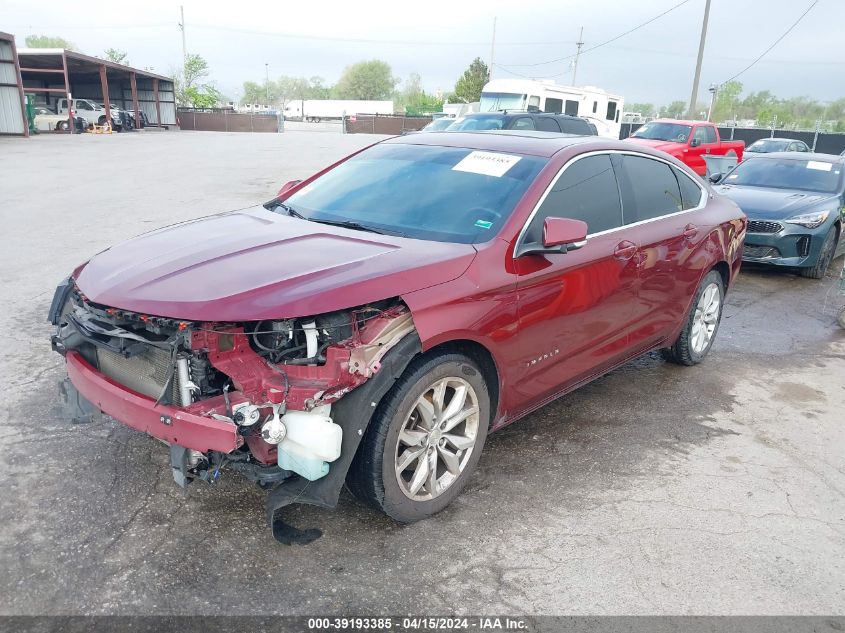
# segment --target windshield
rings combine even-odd
[[[486,130],[498,130],[503,128],[504,122],[503,116],[498,114],[491,114],[489,115],[477,115],[461,117],[453,121],[449,127],[449,131],[463,131]]]
[[[362,228],[419,239],[460,243],[481,243],[495,236],[546,161],[537,157],[478,151],[463,148],[437,147],[392,143],[375,146],[340,164],[285,200],[282,206],[268,207],[280,213],[292,210],[307,219],[332,222],[354,222]]]
[[[522,110],[526,109],[526,103],[527,95],[521,94],[490,92],[482,92],[480,102],[479,111],[484,112],[494,112],[504,110]]]
[[[455,119],[449,118],[438,118],[433,121],[422,128],[422,131],[430,132],[437,131],[443,131],[455,122]]]
[[[781,151],[785,151],[790,142],[790,141],[779,140],[775,139],[765,139],[754,142],[746,151],[752,152],[767,153]]]
[[[809,191],[821,193],[833,193],[838,191],[842,177],[842,165],[824,161],[791,159],[757,158],[743,161],[725,177],[724,184]]]
[[[660,122],[651,122],[645,124],[634,133],[632,137],[641,139],[656,140],[685,143],[689,137],[691,132],[691,126],[681,124]]]

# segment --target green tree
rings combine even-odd
[[[458,102],[470,103],[479,101],[483,87],[489,80],[489,69],[485,62],[477,56],[471,63],[468,68],[457,81],[454,89],[453,96]]]
[[[177,103],[182,106],[199,107],[205,108],[214,107],[221,97],[220,93],[211,82],[204,81],[209,75],[209,67],[205,59],[196,54],[189,54],[186,59],[181,73],[174,73],[174,80]],[[213,105],[207,105],[213,101]]]
[[[409,115],[417,115],[438,112],[442,110],[443,101],[430,94],[426,93],[422,86],[421,76],[417,73],[411,73],[401,89],[396,91],[393,98],[397,111],[403,111]]]
[[[379,60],[371,60],[355,63],[345,68],[335,88],[336,95],[342,99],[379,100],[389,99],[394,90],[397,80],[393,77],[391,67],[386,62]]]
[[[721,85],[717,91],[716,98],[711,116],[711,121],[717,122],[721,122],[729,119],[734,120],[737,114],[737,107],[740,103],[740,97],[742,93],[743,86],[741,82],[734,80]]]
[[[112,62],[125,65],[128,64],[128,53],[114,48],[109,48],[104,51],[107,60]]]
[[[72,50],[78,50],[75,44],[70,41],[60,37],[40,35],[32,35],[26,37],[25,40],[26,47],[31,48],[58,48]]]
[[[630,104],[626,103],[624,109],[625,113],[639,113],[644,117],[654,116],[659,110],[651,103],[639,103],[635,102]]]
[[[676,100],[660,109],[659,114],[661,117],[672,118],[676,118],[676,119],[684,117],[687,110],[687,103],[680,100]]]

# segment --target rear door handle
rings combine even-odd
[[[625,261],[626,260],[630,260],[636,254],[638,249],[637,245],[629,241],[625,240],[616,245],[613,254],[614,258]]]
[[[698,227],[692,224],[687,224],[684,229],[682,233],[683,237],[687,239],[692,239],[697,236],[698,232]]]

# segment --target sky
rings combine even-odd
[[[406,79],[411,72],[420,73],[425,89],[448,91],[476,55],[488,62],[494,54],[494,78],[528,76],[572,83],[571,60],[543,63],[574,54],[582,25],[584,49],[600,44],[672,8],[682,0],[498,0],[420,3],[381,1],[239,2],[211,0],[184,0],[187,49],[207,59],[215,85],[231,98],[239,98],[244,80],[263,82],[267,63],[271,79],[280,75],[319,76],[334,84],[348,63],[377,58],[389,62],[395,76]],[[140,10],[116,10],[113,2],[86,1],[84,10],[71,1],[0,0],[0,31],[13,32],[20,48],[29,34],[60,36],[75,43],[81,52],[101,56],[109,46],[128,52],[130,65],[168,75],[179,68],[183,54],[178,2],[143,0]],[[579,58],[577,84],[597,86],[625,97],[626,101],[665,104],[676,99],[689,100],[705,0],[688,0],[681,6],[640,29]],[[845,0],[818,0],[816,6],[770,53],[739,78],[747,91],[768,89],[780,97],[807,96],[823,102],[845,96],[845,55],[842,44],[845,27]],[[812,4],[812,0],[712,0],[698,100],[706,101],[708,85],[728,80],[762,53]],[[491,53],[494,17],[496,21],[496,52]]]

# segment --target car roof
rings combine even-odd
[[[773,152],[763,153],[758,156],[755,154],[754,159],[774,159],[779,158],[784,159],[809,160],[832,163],[834,164],[845,163],[845,157],[830,154],[807,152],[793,152]]]
[[[774,141],[795,142],[801,142],[807,144],[803,140],[799,139],[792,138],[778,137],[767,137],[758,139],[751,144],[762,141]]]
[[[714,125],[712,122],[706,121],[686,120],[678,119],[661,118],[655,119],[650,122],[659,123],[670,123],[686,125],[692,126],[693,125],[703,124],[710,125]]]
[[[622,149],[629,151],[648,150],[630,144],[593,136],[583,136],[561,133],[520,130],[497,130],[493,131],[476,131],[468,132],[452,131],[432,132],[427,134],[393,137],[382,142],[389,144],[407,144],[452,147],[479,150],[509,152],[548,158],[560,151],[573,146],[591,144],[596,149]],[[641,151],[645,154],[652,154],[648,151]]]

